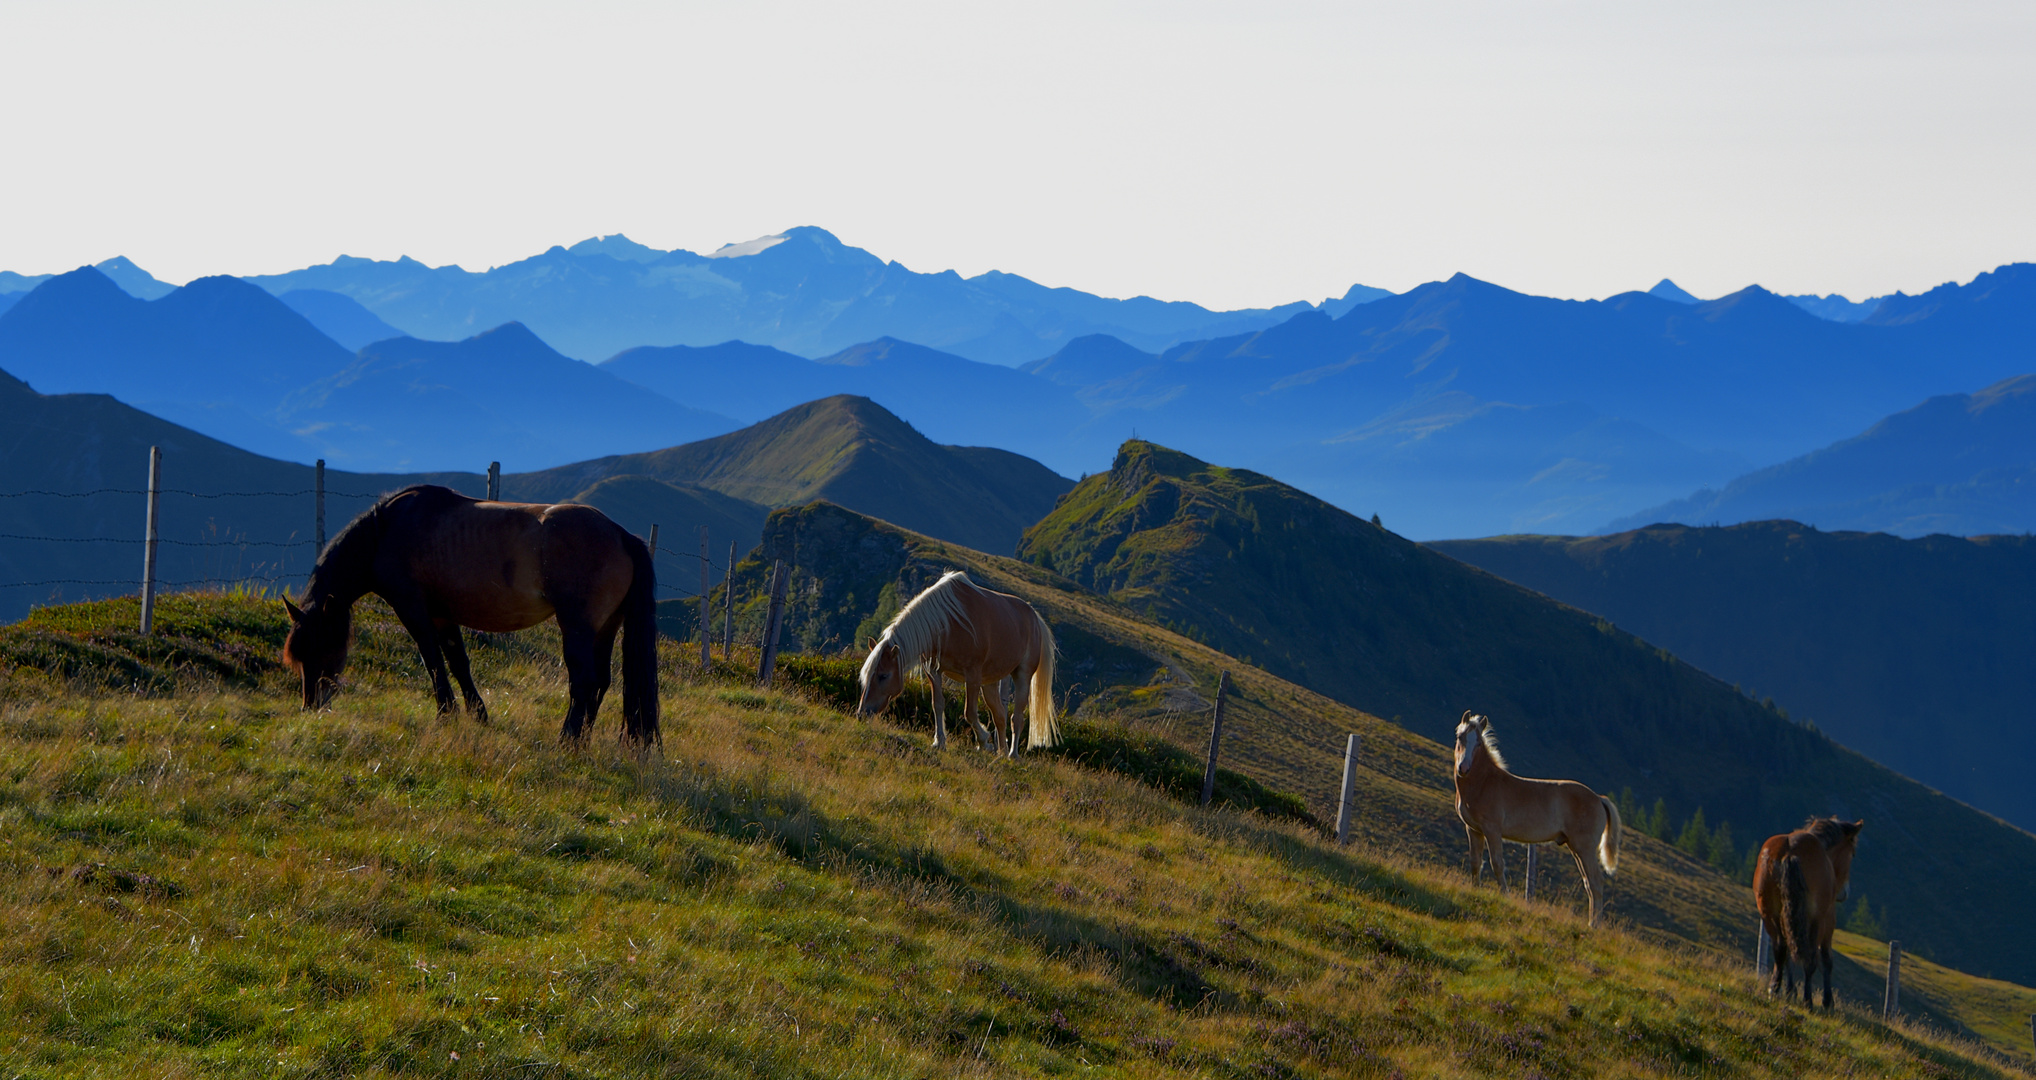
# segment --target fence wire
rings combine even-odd
[[[186,548],[272,548],[291,549],[317,545],[315,537],[291,541],[243,540],[191,540],[157,537],[156,545]],[[315,496],[319,490],[198,492],[193,490],[161,488],[155,494],[205,499],[236,498],[291,498]],[[148,496],[148,489],[101,488],[75,492],[33,489],[0,493],[0,499],[39,497],[72,499],[111,495]],[[308,576],[309,569],[303,573],[263,577],[254,575],[221,576],[181,581],[157,580],[157,588],[186,588],[196,586],[260,582],[270,584]],[[37,543],[146,545],[149,541],[142,537],[68,537],[0,533],[0,539]],[[40,588],[61,585],[106,586],[128,586],[141,587],[136,578],[100,579],[60,578],[29,581],[0,583],[0,589]],[[704,559],[695,552],[667,547],[653,553],[653,561],[665,557],[705,561],[711,575],[725,575],[729,568],[711,558]],[[337,498],[376,499],[387,493],[361,493],[325,489],[324,495]],[[659,582],[657,588],[677,593],[679,599],[698,599],[701,594],[670,583]]]

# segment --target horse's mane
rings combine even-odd
[[[366,590],[365,579],[383,533],[383,515],[392,504],[429,486],[417,485],[383,495],[367,510],[342,527],[318,556],[303,595],[305,603],[333,598],[349,604]]]
[[[1800,831],[1808,832],[1818,840],[1827,850],[1836,848],[1845,838],[1844,822],[1834,817],[1810,817]]]
[[[1510,771],[1506,761],[1498,748],[1496,736],[1491,729],[1488,716],[1481,736],[1486,751],[1497,766],[1503,770]]]
[[[884,629],[882,636],[866,658],[860,677],[862,684],[867,686],[883,647],[890,643],[898,648],[901,666],[906,669],[924,669],[929,658],[937,654],[950,624],[972,625],[968,615],[957,594],[962,586],[975,587],[964,571],[951,570],[905,605]]]

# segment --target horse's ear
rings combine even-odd
[[[1467,723],[1471,721],[1473,717],[1473,711],[1466,709],[1463,713],[1459,723]]]
[[[1862,819],[1850,822],[1842,823],[1842,829],[1847,836],[1856,836],[1863,827],[1864,821]]]
[[[282,601],[293,622],[301,624],[304,619],[304,613],[287,597],[283,597]]]

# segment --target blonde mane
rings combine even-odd
[[[1510,772],[1509,766],[1499,748],[1496,737],[1491,728],[1491,722],[1488,716],[1479,716],[1475,718],[1484,722],[1481,727],[1481,740],[1485,750],[1495,764],[1502,770]]]
[[[879,657],[887,645],[897,646],[901,669],[923,673],[936,663],[949,626],[956,623],[971,628],[972,623],[957,593],[961,587],[976,587],[963,570],[951,570],[906,604],[885,628],[878,642],[871,649],[860,672],[860,682],[867,689]]]
[[[1500,769],[1510,771],[1507,763],[1499,749],[1495,735],[1487,725],[1482,735],[1485,748],[1493,761]]]

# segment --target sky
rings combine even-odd
[[[2012,3],[1741,2],[1245,3],[600,3],[115,3],[0,1],[0,269],[41,274],[124,254],[165,280],[286,271],[346,254],[484,269],[602,233],[699,251],[808,224],[919,271],[996,269],[1111,296],[1148,295],[1230,309],[1339,295],[1354,281],[1397,291],[1460,271],[1525,292],[1586,299],[1649,286],[1666,275],[1703,298],[1758,283],[1782,293],[1911,293],[2036,255],[2036,4]]]

